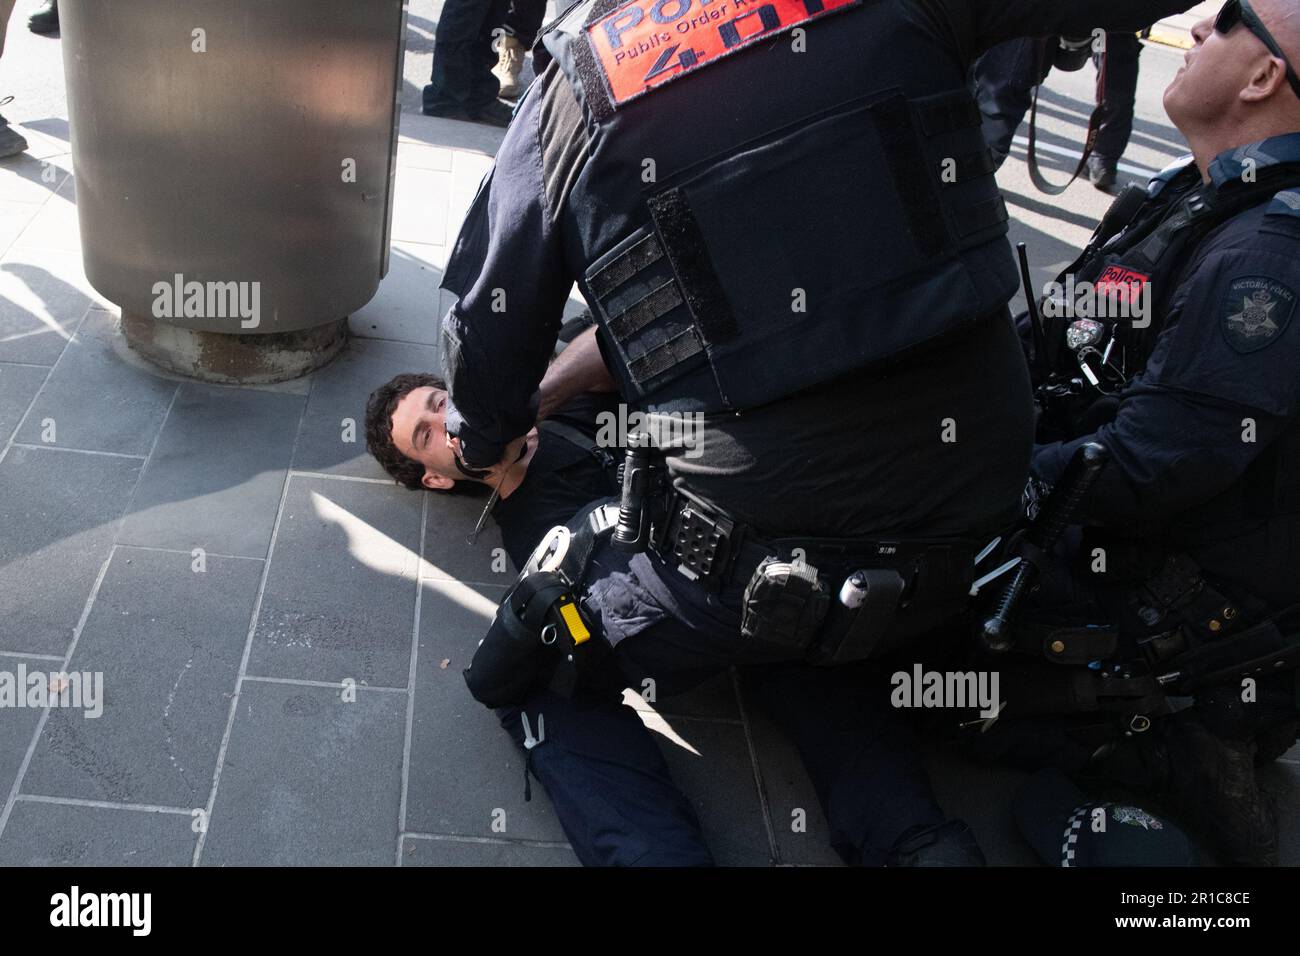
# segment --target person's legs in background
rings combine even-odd
[[[524,55],[533,45],[541,28],[545,14],[546,0],[511,0],[508,13],[502,27],[504,33],[500,38],[498,46],[498,61],[492,72],[500,82],[500,97],[507,99],[516,99],[523,91],[518,81],[524,60]]]
[[[1021,38],[1004,42],[989,49],[972,69],[975,92],[983,118],[984,137],[999,167],[1009,154],[1013,138],[1031,105],[1033,88],[1044,80],[1050,69],[1050,60],[1041,53],[1044,41],[1040,38]]]
[[[32,13],[28,21],[28,27],[32,32],[40,34],[50,34],[60,31],[58,0],[45,0],[41,7]]]
[[[427,115],[484,122],[500,126],[508,125],[511,109],[497,100],[501,85],[491,71],[496,58],[492,48],[491,28],[503,18],[503,6],[500,0],[446,0],[437,25],[431,79],[423,92],[423,112]]]
[[[11,128],[3,116],[0,116],[0,158],[9,157],[20,153],[27,149],[28,144],[23,136]],[[8,21],[12,13],[16,0],[0,0],[0,56],[3,56]],[[9,101],[0,94],[0,106]]]
[[[1107,57],[1103,109],[1096,142],[1088,166],[1090,180],[1096,187],[1104,189],[1115,183],[1118,163],[1127,147],[1133,127],[1140,57],[1143,45],[1135,33],[1112,32],[1107,34]]]

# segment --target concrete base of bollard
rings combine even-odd
[[[127,343],[133,350],[166,371],[203,381],[227,384],[267,384],[287,381],[307,374],[327,364],[341,351],[348,338],[347,318],[302,330],[265,334],[230,334],[192,330],[124,311],[122,315],[121,328]]]

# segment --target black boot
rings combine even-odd
[[[3,116],[0,116],[0,159],[20,154],[27,149],[28,144],[24,137],[11,127]],[[0,105],[4,105],[12,100],[11,96],[0,101]]]
[[[977,867],[986,865],[986,861],[970,829],[963,821],[953,819],[938,826],[914,828],[904,833],[894,845],[885,862],[885,866],[904,867]]]
[[[1117,164],[1112,160],[1094,154],[1089,157],[1087,164],[1087,169],[1090,181],[1095,187],[1104,191],[1113,186],[1117,180]]]
[[[28,22],[29,29],[33,32],[39,34],[51,34],[59,31],[58,0],[45,0],[42,6],[31,15]]]
[[[1259,788],[1255,774],[1256,743],[1253,739],[1239,740],[1213,735],[1193,708],[1159,720],[1149,733],[1121,742],[1098,756],[1089,777],[1159,794],[1177,817],[1212,842],[1226,866],[1270,866],[1278,864],[1276,812],[1271,800]]]

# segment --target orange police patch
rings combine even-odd
[[[860,5],[861,0],[631,0],[585,27],[594,56],[602,68],[613,106],[618,106],[761,40],[766,39],[827,14]]]

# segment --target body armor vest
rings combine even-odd
[[[1004,307],[1017,287],[1017,270],[1005,239],[1007,217],[960,56],[908,16],[905,4],[835,0],[584,0],[548,27],[541,42],[571,83],[586,118],[589,154],[564,207],[566,255],[581,276],[580,287],[605,335],[607,357],[626,397],[656,411],[717,412],[755,407],[854,370],[880,366],[957,334]]]

